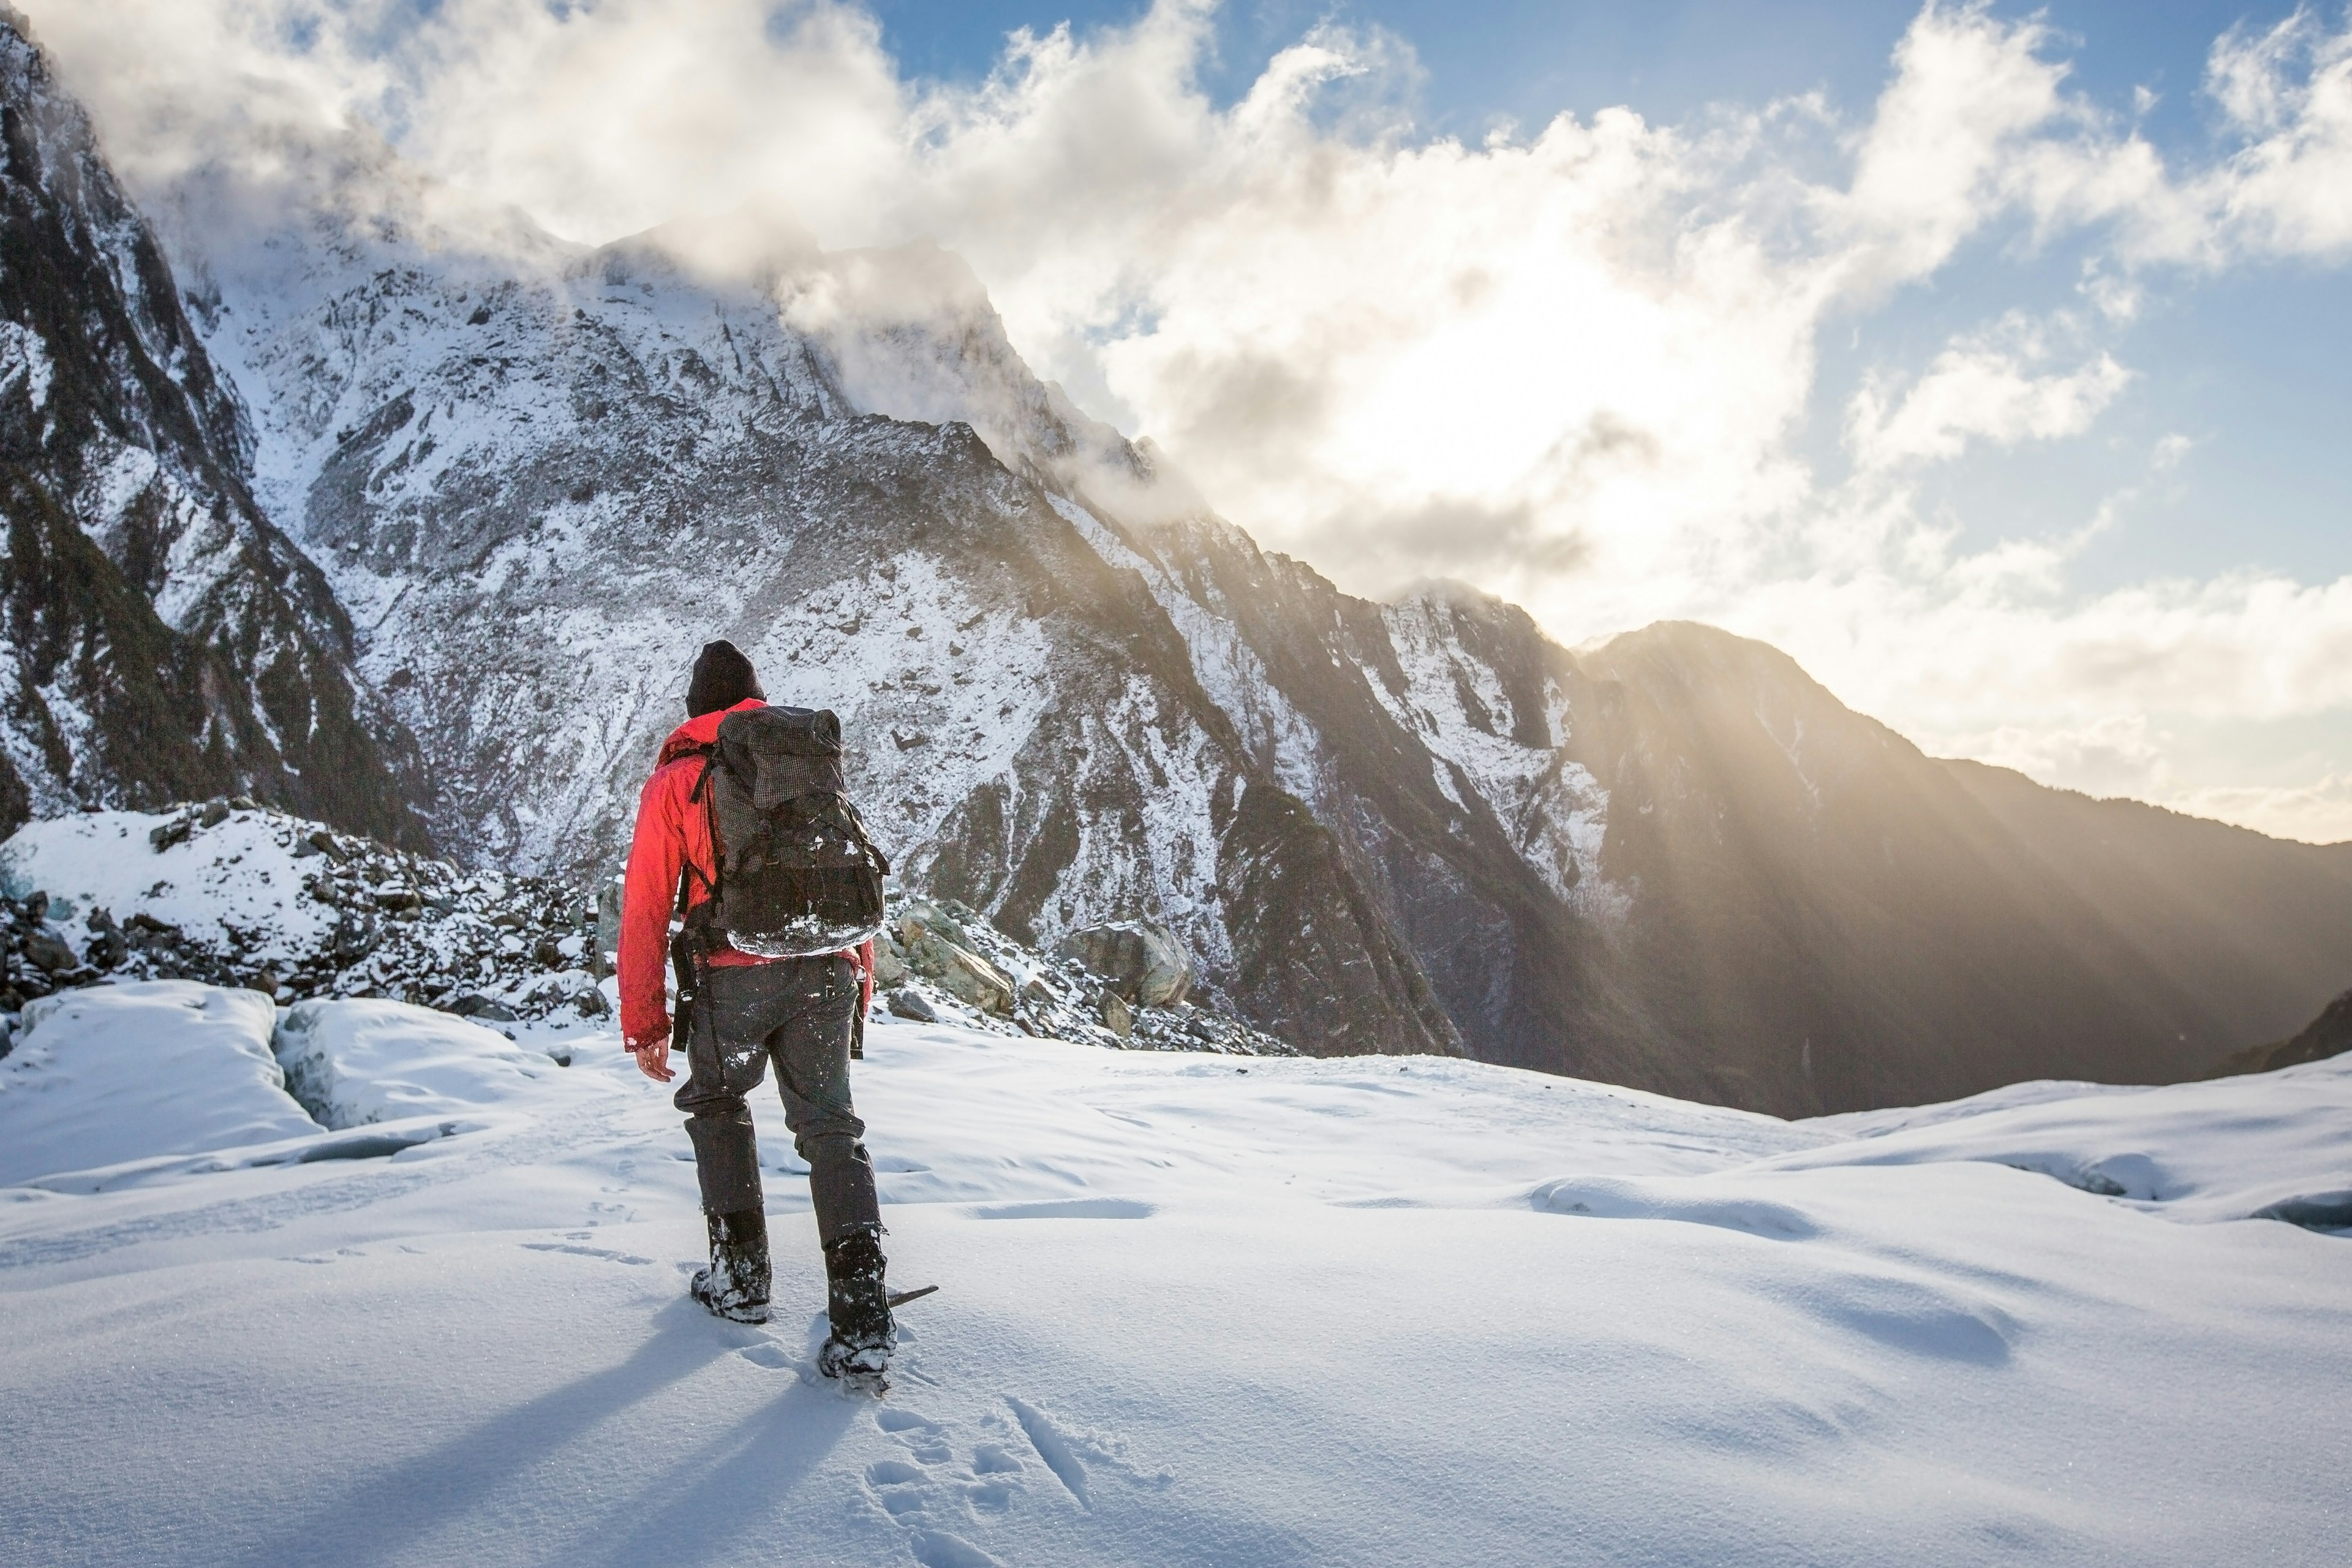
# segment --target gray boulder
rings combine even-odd
[[[1171,932],[1158,925],[1139,921],[1118,921],[1070,931],[1059,944],[1059,955],[1076,962],[1129,1004],[1145,1007],[1171,1007],[1188,997],[1194,975],[1190,957]]]
[[[1104,1025],[1119,1039],[1126,1040],[1132,1036],[1135,1021],[1134,1009],[1117,992],[1106,990],[1100,1000],[1099,1015]]]
[[[934,982],[951,995],[983,1013],[1004,1017],[1013,1011],[1014,989],[1010,977],[970,947],[971,938],[959,922],[934,905],[918,901],[901,912],[898,935],[907,965],[914,973]]]
[[[902,984],[909,973],[904,951],[896,934],[887,928],[877,938],[874,947],[874,983],[877,988],[887,992]]]
[[[37,927],[26,935],[24,945],[25,956],[42,970],[52,974],[77,968],[81,961],[68,943],[50,931]]]

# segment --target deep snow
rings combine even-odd
[[[885,1191],[895,1282],[943,1288],[906,1310],[899,1389],[877,1405],[809,1374],[821,1282],[805,1197],[772,1100],[761,1101],[782,1310],[767,1330],[711,1321],[681,1289],[700,1242],[687,1142],[665,1091],[635,1076],[610,1035],[518,1026],[519,1041],[387,1003],[315,1003],[277,1037],[280,1057],[332,1061],[342,1130],[195,1158],[162,1110],[116,1119],[174,1148],[100,1141],[40,1156],[110,1170],[23,1170],[51,1082],[117,1061],[132,1039],[305,1119],[252,1052],[255,1018],[201,1047],[194,1020],[260,1003],[186,984],[82,991],[34,1023],[0,1070],[0,1142],[21,1185],[0,1190],[0,1560],[15,1563],[2338,1563],[2352,1415],[2352,1237],[2242,1215],[2352,1188],[2352,1063],[2157,1090],[2031,1085],[1958,1106],[1799,1124],[1457,1060],[1255,1060],[1117,1052],[877,1018],[856,1084]],[[302,1157],[404,1129],[426,1140],[377,1159]]]

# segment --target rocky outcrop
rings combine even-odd
[[[877,983],[897,985],[909,973],[930,981],[957,1000],[986,1016],[1010,1018],[1016,1004],[1013,979],[977,952],[969,933],[953,915],[927,900],[916,900],[899,909],[895,930],[885,931],[877,956]]]
[[[893,1015],[929,1023],[950,1016],[971,1026],[1112,1047],[1259,1056],[1297,1054],[1294,1047],[1218,1008],[1191,1003],[1161,976],[1155,985],[1128,987],[1066,951],[1048,956],[1016,942],[961,901],[906,898],[893,900],[891,922],[876,945],[876,982]],[[1159,956],[1163,963],[1178,962],[1163,948]]]
[[[1129,1006],[1162,1007],[1183,1002],[1189,994],[1193,976],[1191,962],[1171,933],[1146,921],[1123,920],[1081,928],[1066,934],[1056,951],[1060,956],[1073,961]]]
[[[0,848],[0,927],[6,932],[7,967],[0,981],[0,1008],[11,1011],[52,991],[108,981],[184,978],[261,991],[283,1005],[313,997],[379,996],[442,1008],[495,1023],[562,1012],[598,1016],[610,1009],[592,973],[593,910],[571,889],[545,879],[473,872],[264,807],[243,796],[154,814],[100,811],[26,826]]]
[[[381,997],[435,1007],[491,1025],[554,1016],[600,1017],[610,1013],[594,901],[549,879],[476,873],[278,813],[243,797],[186,805],[168,814],[93,812],[26,826],[0,847],[0,1014],[54,992],[115,981],[185,978],[260,991],[284,1005],[326,997]],[[1192,1050],[1254,1056],[1294,1054],[1290,1047],[1227,1014],[1175,998],[1129,1007],[1111,986],[1071,961],[1026,949],[961,903],[897,897],[875,954],[880,1003],[901,1016],[1110,1047]]]

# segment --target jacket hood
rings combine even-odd
[[[765,706],[764,699],[751,698],[724,710],[714,710],[690,719],[677,727],[664,742],[656,763],[657,769],[682,755],[715,745],[719,726],[728,714]]]

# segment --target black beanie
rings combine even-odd
[[[750,660],[730,641],[722,639],[706,643],[694,663],[686,702],[689,719],[729,709],[747,700],[765,700],[765,695]]]

